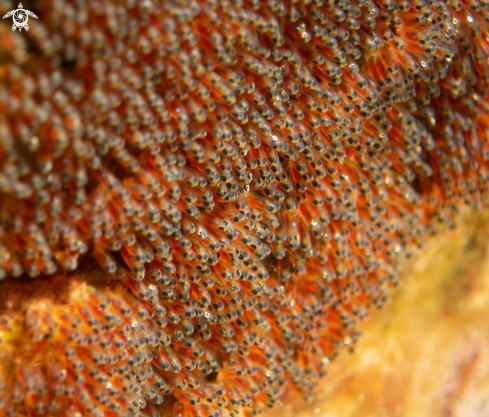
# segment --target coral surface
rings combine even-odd
[[[456,229],[429,239],[418,258],[401,268],[402,285],[392,291],[391,300],[385,308],[372,312],[370,319],[362,323],[363,335],[355,347],[356,354],[352,355],[343,350],[339,352],[339,357],[328,367],[328,377],[321,381],[314,402],[307,404],[295,393],[288,392],[282,399],[284,406],[265,412],[266,417],[479,417],[489,416],[489,302],[489,244],[488,240],[489,224],[487,212],[481,215],[466,212],[458,220]]]
[[[29,32],[13,32],[7,21],[0,21],[0,347],[0,414],[8,416],[157,415],[171,409],[176,417],[256,415],[277,403],[287,389],[308,396],[341,346],[353,346],[359,335],[358,324],[370,307],[384,304],[401,256],[411,256],[427,235],[451,225],[462,203],[479,210],[487,200],[489,165],[489,104],[487,94],[489,79],[489,1],[329,0],[66,0],[40,0],[24,6],[40,17],[29,21]],[[4,14],[16,6],[2,0],[0,10]]]

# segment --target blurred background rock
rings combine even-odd
[[[489,417],[489,214],[474,215],[466,214],[459,228],[435,238],[430,238],[415,262],[403,268],[403,279],[398,289],[393,292],[390,304],[380,311],[372,312],[371,318],[363,324],[363,335],[353,354],[344,350],[336,361],[330,364],[329,375],[324,379],[313,404],[306,404],[292,393],[285,399],[283,407],[268,413],[268,417]]]

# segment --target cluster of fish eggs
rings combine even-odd
[[[410,255],[426,234],[451,225],[461,202],[480,210],[487,198],[489,43],[489,5],[486,1],[306,0],[223,0],[58,2],[39,2],[39,22],[32,22],[27,41],[17,33],[1,31],[0,68],[0,276],[6,286],[11,281],[60,276],[73,281],[69,304],[41,301],[0,323],[4,360],[0,410],[7,415],[155,415],[172,406],[175,416],[252,416],[277,403],[287,388],[309,395],[340,347],[353,344],[358,336],[357,324],[371,306],[385,303],[389,286],[397,281],[395,269],[400,253]],[[96,260],[99,286],[82,283]],[[99,283],[116,280],[128,291],[112,291]]]

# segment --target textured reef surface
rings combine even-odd
[[[390,303],[381,310],[372,312],[371,319],[362,323],[363,335],[355,347],[356,354],[352,355],[343,350],[339,351],[339,357],[328,367],[328,377],[321,380],[314,402],[306,404],[297,393],[287,392],[282,399],[284,406],[265,412],[266,417],[478,417],[489,416],[489,302],[489,243],[487,237],[489,230],[489,218],[486,212],[481,216],[466,212],[459,221],[456,229],[428,240],[422,254],[418,254],[416,260],[405,264],[400,271],[402,285],[392,291]]]
[[[0,21],[0,416],[142,416],[208,417],[253,416],[278,403],[286,390],[308,397],[341,347],[355,348],[361,319],[387,300],[389,287],[398,283],[396,272],[400,259],[411,256],[428,236],[453,225],[461,205],[480,210],[488,200],[489,158],[489,1],[327,0],[125,0],[38,0],[24,6],[40,17],[29,21],[29,32],[12,32],[9,20]],[[11,2],[0,0],[1,15],[16,7]]]

